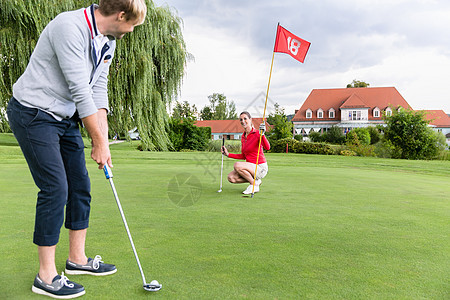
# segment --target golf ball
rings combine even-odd
[[[156,280],[154,280],[150,282],[150,285],[153,285],[158,286],[159,284],[160,283]]]

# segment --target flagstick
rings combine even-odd
[[[265,116],[268,98],[269,91],[271,79],[272,72],[274,60],[275,51],[273,51],[273,53],[270,71],[268,85],[266,95],[264,110],[263,114],[263,118],[262,122],[265,123]],[[263,135],[261,130],[260,132],[259,145],[258,147],[257,158],[254,176],[252,192],[251,196],[253,199],[254,193],[256,179],[257,169],[258,168],[259,156],[261,147],[262,137]]]
[[[290,55],[297,60],[303,63],[305,57],[308,50],[310,46],[310,43],[297,37],[280,26],[279,22],[277,26],[277,31],[273,53],[271,65],[268,85],[266,95],[264,111],[263,116],[263,123],[265,123],[265,116],[267,104],[269,90],[272,72],[275,52],[279,52],[286,53]],[[258,153],[255,170],[255,176],[253,180],[253,187],[251,195],[253,199],[255,186],[257,169],[258,165],[262,139],[262,132],[260,132],[259,145],[258,149]],[[291,45],[283,45],[279,47],[279,36],[280,32],[283,32],[283,35],[288,34],[287,43]],[[298,52],[300,48],[301,52],[299,54]],[[288,46],[288,50],[283,48],[285,48]],[[302,55],[297,57],[297,54]]]

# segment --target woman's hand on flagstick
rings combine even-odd
[[[259,130],[262,135],[264,135],[266,130],[265,122],[264,122],[260,124]]]
[[[229,154],[228,151],[225,146],[222,146],[221,150],[223,155],[227,156],[227,158]]]

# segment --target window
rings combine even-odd
[[[329,118],[335,118],[335,113],[334,109],[330,109],[332,110],[329,110]]]
[[[323,118],[323,110],[321,109],[320,108],[317,112],[317,118]]]
[[[380,110],[376,108],[375,108],[373,112],[373,116],[377,118],[381,117],[380,116]]]
[[[349,111],[349,120],[361,120],[361,111]]]
[[[308,109],[306,112],[306,118],[312,118],[312,113],[311,109]]]
[[[386,111],[386,116],[391,116],[392,114],[392,110],[389,108],[387,108]]]

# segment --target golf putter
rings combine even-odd
[[[120,201],[113,182],[113,175],[111,170],[109,166],[105,165],[103,169],[106,177],[109,181],[116,201],[118,207],[127,233],[130,242],[142,277],[143,284],[143,288],[147,291],[159,291],[163,286],[157,282],[159,281],[154,280],[149,283],[146,282],[145,276],[139,260],[138,255],[133,242],[132,237],[130,232],[121,206]]]
[[[222,152],[222,148],[221,149],[221,155],[222,157],[220,179],[220,189],[216,192],[222,192],[222,185],[223,179],[222,181],[223,173],[223,162],[224,158],[223,158],[224,156]],[[223,147],[225,143],[225,139],[223,136],[222,138],[222,146]]]

